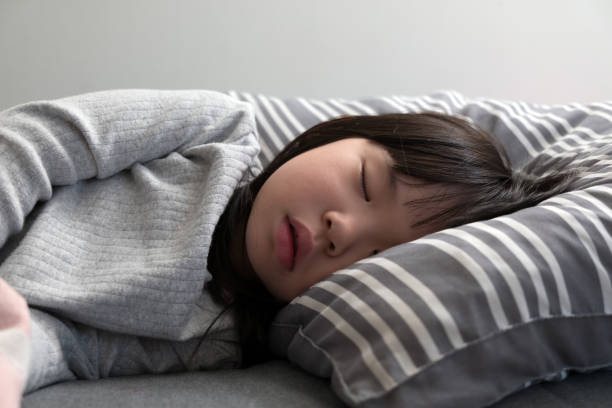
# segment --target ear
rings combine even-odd
[[[221,288],[217,281],[213,279],[204,284],[204,289],[208,291],[212,295],[214,300],[218,296],[220,296],[222,302],[226,304],[230,304],[234,301],[234,297],[229,290],[225,288]],[[216,299],[217,301],[220,299]]]
[[[221,295],[223,299],[226,304],[229,304],[234,302],[234,295],[230,294],[232,293],[226,289],[222,289],[222,293]]]

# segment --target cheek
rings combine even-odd
[[[314,172],[307,177],[305,177],[296,184],[299,188],[299,195],[301,200],[322,205],[326,203],[331,204],[337,202],[337,197],[346,194],[347,184],[341,182],[337,174],[331,172]]]
[[[262,249],[260,245],[262,241],[257,233],[260,228],[256,218],[256,212],[253,208],[249,217],[245,233],[245,244],[247,257],[256,274],[260,277],[260,273],[262,261],[258,255],[262,253]]]
[[[298,185],[302,188],[309,189],[323,189],[337,186],[342,175],[347,173],[349,165],[347,161],[341,157],[329,155],[319,156],[309,159],[305,156],[288,167],[286,175],[291,179],[286,181],[291,185]]]
[[[256,274],[262,278],[261,274],[265,271],[265,268],[269,261],[266,256],[272,249],[267,247],[270,245],[270,236],[273,223],[272,217],[270,211],[270,207],[267,203],[267,197],[265,193],[262,189],[256,198],[247,221],[245,236],[245,243],[247,256]]]

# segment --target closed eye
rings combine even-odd
[[[368,194],[366,178],[365,165],[365,161],[362,161],[361,174],[361,181],[362,189],[365,201],[368,202],[370,201],[370,198]]]

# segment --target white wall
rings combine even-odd
[[[612,2],[605,0],[447,0],[355,0],[347,1],[325,0],[208,0],[0,0],[0,109],[25,101],[109,88],[205,88],[221,90],[234,89],[282,96],[301,95],[311,97],[352,97],[386,94],[416,95],[440,89],[455,89],[467,95],[524,100],[542,103],[588,102],[612,99]]]

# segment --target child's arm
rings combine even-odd
[[[126,90],[99,92],[61,99],[24,104],[0,113],[0,248],[9,236],[21,230],[25,218],[39,200],[51,199],[53,186],[73,184],[80,180],[94,177],[106,178],[139,162],[144,162],[164,156],[173,151],[186,152],[191,147],[215,141],[223,135],[224,141],[254,130],[254,118],[249,105],[214,91],[168,91]]]

